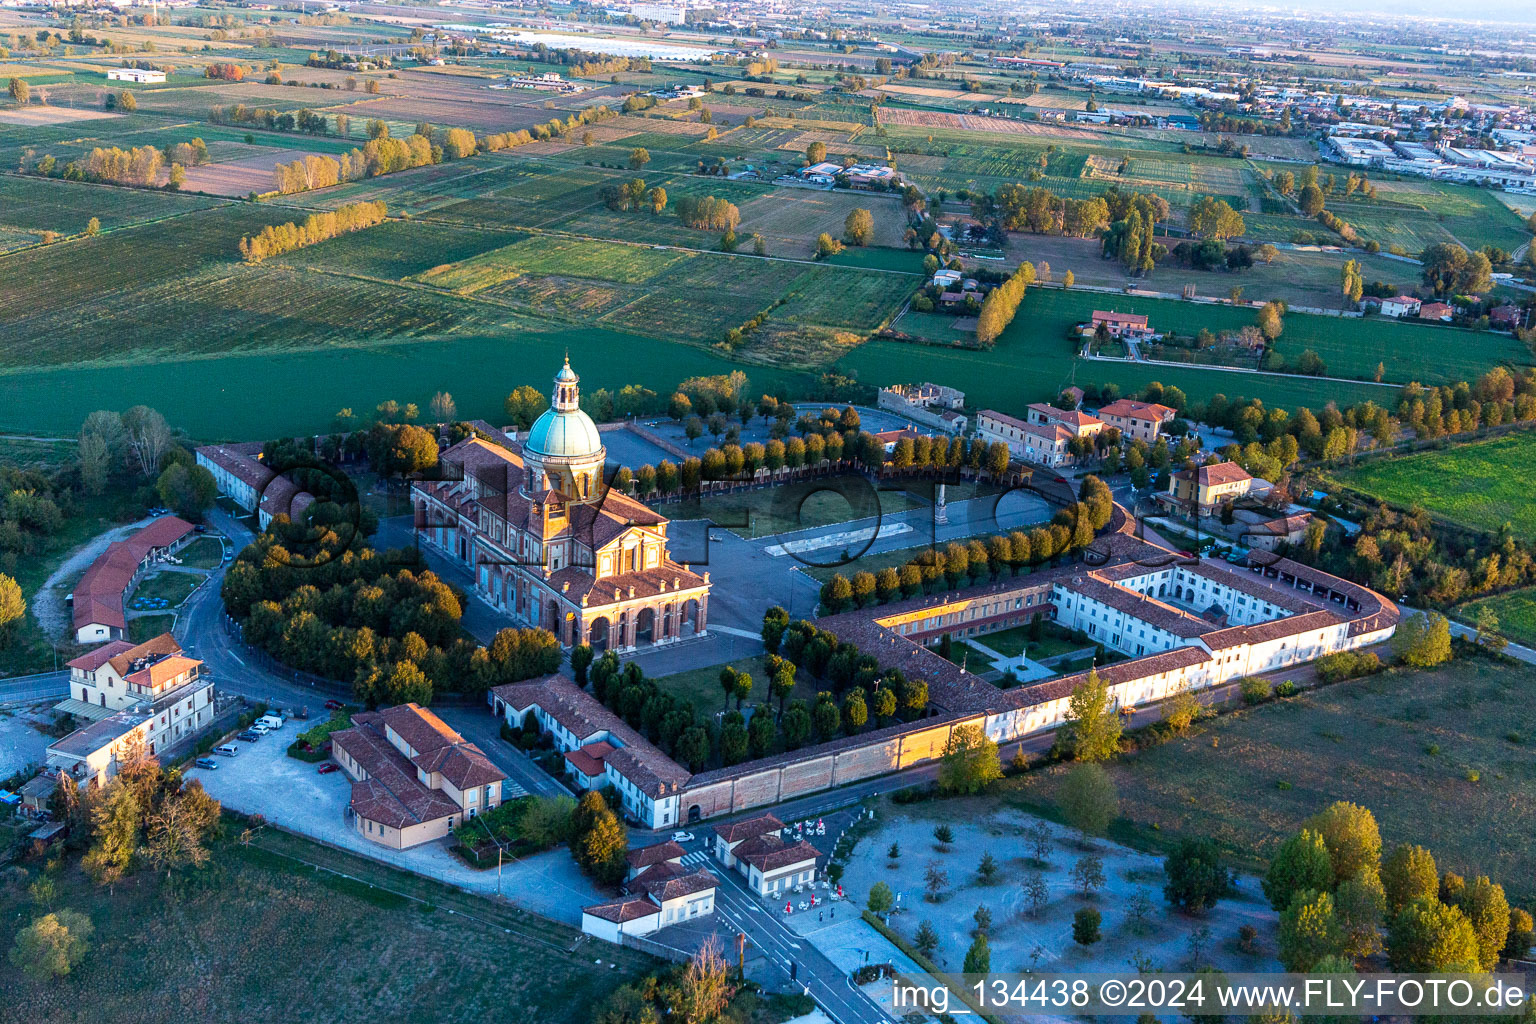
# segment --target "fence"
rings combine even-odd
[[[691,957],[690,953],[644,937],[621,932],[619,936],[619,946],[635,949],[670,961],[679,963],[688,961]]]

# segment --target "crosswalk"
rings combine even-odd
[[[712,859],[706,851],[695,851],[684,855],[681,859],[681,864],[686,867],[693,867],[702,868],[710,866]]]

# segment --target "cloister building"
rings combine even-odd
[[[438,479],[418,481],[411,488],[416,530],[421,542],[465,564],[473,571],[477,594],[518,620],[553,631],[564,647],[586,643],[597,649],[629,650],[705,634],[710,586],[708,574],[698,575],[670,559],[666,518],[632,498],[606,487],[604,473],[606,451],[596,424],[579,407],[579,379],[567,361],[554,379],[553,402],[520,443],[504,435],[468,438],[440,453]]]

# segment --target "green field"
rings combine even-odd
[[[1524,588],[1471,602],[1457,607],[1457,617],[1471,623],[1476,622],[1478,611],[1485,606],[1490,607],[1499,620],[1499,631],[1513,642],[1528,646],[1536,646],[1536,588]]]
[[[718,665],[708,666],[657,678],[656,682],[660,690],[690,701],[701,715],[707,718],[736,705],[733,697],[728,703],[719,682],[720,672],[727,665],[752,677],[754,685],[746,704],[773,704],[769,689],[770,679],[763,656],[754,656]],[[789,699],[803,699],[814,702],[816,695],[816,686],[805,678],[798,678]]]
[[[0,1021],[71,1021],[77,1024],[151,1024],[193,1018],[268,1024],[292,1021],[298,1005],[310,1016],[339,1024],[377,1020],[430,1020],[448,1012],[462,1020],[501,1019],[507,1015],[554,1024],[586,1024],[594,1003],[620,983],[654,968],[645,955],[605,944],[567,952],[577,935],[572,929],[268,829],[248,848],[234,842],[241,825],[231,820],[208,868],[167,879],[147,867],[109,889],[90,882],[74,864],[58,872],[56,906],[88,915],[96,931],[85,961],[64,980],[50,984],[28,981],[7,965],[8,997]],[[28,899],[25,882],[0,891],[0,909],[15,928],[42,914]],[[320,862],[333,871],[319,872],[305,862]]]
[[[35,233],[49,230],[68,235],[84,232],[91,218],[97,218],[103,230],[207,208],[216,204],[215,200],[197,197],[38,178],[7,176],[0,180],[0,232],[13,229],[31,236],[14,242],[0,241],[0,249],[39,241]]]
[[[1433,671],[1395,671],[1303,693],[1296,698],[1222,715],[1194,732],[1109,765],[1125,820],[1113,835],[1162,846],[1182,836],[1211,837],[1246,863],[1261,862],[1310,815],[1338,799],[1370,807],[1380,824],[1384,850],[1404,841],[1429,846],[1440,867],[1469,877],[1485,873],[1508,888],[1512,905],[1536,897],[1536,847],[1526,840],[1536,826],[1536,766],[1526,745],[1536,737],[1536,706],[1530,699],[1536,678],[1533,668],[1478,660],[1461,660]],[[1026,775],[1018,793],[1026,803],[1050,803],[1064,775],[1052,771]],[[1469,781],[1469,768],[1480,773],[1479,781]]]
[[[1536,469],[1536,434],[1524,430],[1498,439],[1452,446],[1444,450],[1371,461],[1355,469],[1335,474],[1340,484],[1402,507],[1418,505],[1443,518],[1477,530],[1494,531],[1507,522],[1521,538],[1536,538]]]

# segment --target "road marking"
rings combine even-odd
[[[244,661],[231,651],[228,655],[235,660],[244,667],[245,667]]]

